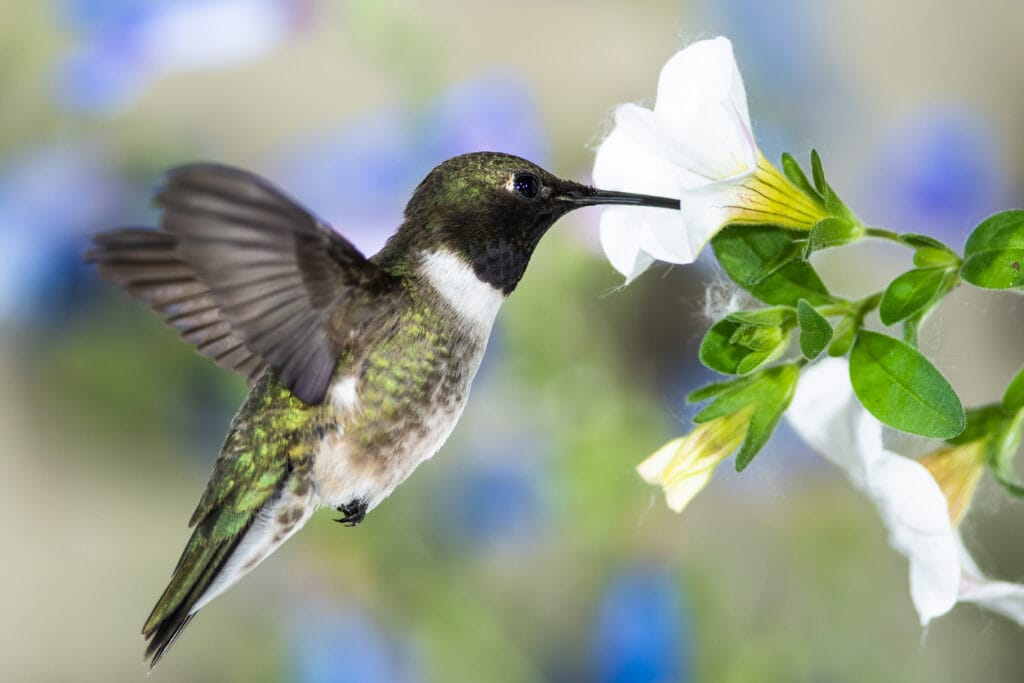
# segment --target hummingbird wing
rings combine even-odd
[[[193,532],[164,591],[141,630],[148,642],[145,656],[154,667],[200,608],[233,585],[304,525],[316,507],[315,488],[310,477],[315,445],[305,429],[314,410],[277,384],[272,376],[265,374],[236,416],[204,493],[190,521]]]
[[[254,382],[266,366],[272,367],[284,385],[307,403],[321,403],[340,353],[359,328],[378,313],[375,303],[380,295],[398,286],[398,279],[367,259],[357,248],[263,178],[242,170],[214,164],[197,164],[172,169],[154,201],[163,210],[160,230],[124,229],[97,234],[87,258],[98,263],[100,276],[122,285],[131,294],[154,308],[203,354]]]

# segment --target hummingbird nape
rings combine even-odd
[[[357,524],[445,442],[462,412],[497,311],[519,281],[539,240],[557,219],[573,209],[602,203],[678,209],[677,199],[599,190],[558,178],[522,158],[498,153],[473,153],[447,160],[429,173],[408,202],[403,223],[379,253],[367,259],[351,243],[270,183],[246,171],[213,164],[188,165],[170,171],[154,202],[162,210],[159,229],[126,228],[97,234],[87,258],[97,264],[100,275],[159,312],[199,353],[245,377],[252,389],[235,417],[206,488],[190,520],[193,531],[168,584],[143,627],[150,667],[157,663],[198,610],[249,572],[302,526],[319,506],[338,509],[347,525]]]

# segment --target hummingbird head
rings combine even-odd
[[[471,268],[477,278],[507,295],[517,286],[539,240],[560,217],[577,208],[600,204],[624,204],[679,209],[679,200],[638,194],[600,190],[572,181],[560,179],[525,159],[504,153],[480,152],[453,157],[434,168],[419,185],[405,208],[405,221],[377,258],[384,263],[423,252],[447,251]]]

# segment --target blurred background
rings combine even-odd
[[[370,253],[399,223],[403,204],[428,169],[453,154],[486,149],[522,154],[561,175],[584,180],[613,104],[652,100],[660,66],[691,40],[723,33],[734,40],[759,141],[769,157],[820,149],[832,183],[869,224],[932,234],[959,246],[974,223],[996,209],[1024,205],[1024,11],[1018,2],[839,2],[520,0],[514,3],[390,0],[52,0],[0,4],[0,441],[4,558],[0,571],[0,656],[5,681],[133,681],[144,676],[140,628],[188,537],[186,525],[245,386],[195,354],[152,314],[97,278],[80,260],[90,232],[115,226],[154,224],[148,196],[169,166],[204,158],[244,166],[270,177]],[[204,610],[149,680],[377,681],[1018,681],[1024,670],[1021,628],[971,607],[959,607],[922,633],[909,599],[906,562],[890,550],[875,511],[841,476],[782,429],[743,476],[726,466],[682,516],[673,515],[632,470],[643,456],[689,427],[685,393],[710,377],[695,362],[705,288],[718,277],[709,257],[692,267],[659,267],[626,290],[596,248],[596,211],[574,213],[549,234],[499,320],[465,415],[450,442],[357,529],[342,528],[324,511],[244,582]],[[924,342],[969,404],[993,400],[1022,361],[1023,308],[1018,296],[979,295],[963,287],[929,321]],[[1023,510],[986,481],[964,528],[984,570],[1001,578],[1024,579]],[[817,261],[831,287],[850,296],[875,290],[910,264],[907,254],[868,245]]]

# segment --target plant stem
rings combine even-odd
[[[899,233],[886,229],[869,227],[865,229],[865,235],[869,237],[873,237],[887,240],[906,245],[899,239]]]

